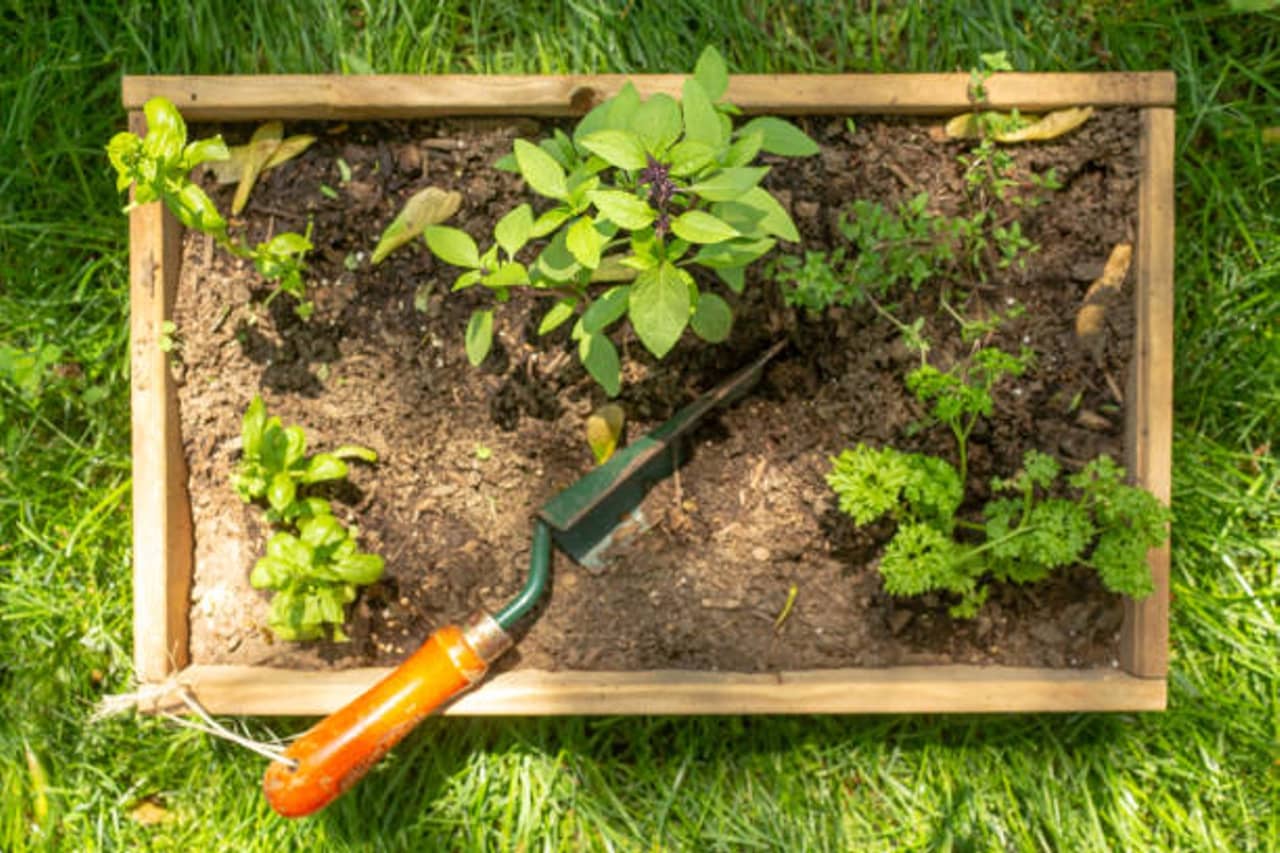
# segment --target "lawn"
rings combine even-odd
[[[7,0],[0,7],[0,693],[0,849],[407,849],[1276,849],[1280,844],[1280,573],[1280,465],[1272,445],[1280,436],[1280,63],[1280,10],[1234,10],[1229,4],[972,2],[868,3],[703,0],[516,2],[98,2]],[[271,815],[258,790],[263,760],[234,746],[131,713],[94,723],[89,714],[102,695],[131,689],[130,484],[127,358],[127,228],[102,146],[125,122],[118,95],[120,73],[391,72],[687,72],[703,43],[717,44],[735,71],[928,71],[968,69],[981,51],[1003,50],[1024,70],[1174,69],[1178,74],[1176,395],[1171,706],[1166,714],[980,717],[642,718],[429,721],[355,791],[315,820],[288,823]],[[304,720],[230,720],[259,739],[297,732]]]

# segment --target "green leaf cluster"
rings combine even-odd
[[[423,232],[430,250],[444,262],[465,269],[454,281],[454,290],[480,285],[504,303],[513,287],[527,286],[554,293],[558,297],[542,318],[539,331],[544,335],[576,317],[572,332],[582,364],[612,397],[620,391],[620,360],[608,330],[625,317],[641,343],[657,358],[665,357],[688,329],[712,344],[726,339],[732,327],[732,308],[722,296],[702,288],[689,269],[703,266],[736,294],[744,290],[744,268],[773,248],[778,240],[799,241],[799,235],[787,211],[760,183],[770,168],[752,165],[761,152],[784,156],[808,156],[818,152],[818,145],[791,123],[774,117],[758,117],[734,128],[736,107],[724,100],[729,78],[722,57],[710,46],[702,54],[677,99],[661,92],[644,100],[631,83],[585,115],[570,135],[559,131],[537,143],[519,139],[497,167],[517,172],[533,192],[551,202],[539,215],[527,203],[513,209],[496,224],[493,244],[482,251],[470,235],[454,227],[430,226]],[[467,356],[475,365],[490,351],[493,332],[492,309],[479,309],[467,329]]]
[[[268,543],[266,555],[257,561],[249,579],[255,588],[275,590],[267,625],[283,640],[305,640],[323,638],[329,625],[335,640],[343,640],[344,605],[354,599],[357,586],[371,584],[382,575],[383,558],[357,550],[356,530],[334,519],[329,501],[302,493],[306,486],[345,478],[348,471],[346,459],[355,458],[371,462],[378,458],[372,449],[347,444],[329,453],[307,455],[305,434],[300,426],[284,426],[278,417],[269,417],[260,395],[251,402],[242,420],[242,458],[231,478],[233,487],[242,500],[266,505],[265,519],[278,528]]]
[[[187,143],[187,125],[176,107],[164,97],[154,97],[143,105],[149,131],[144,138],[127,131],[116,134],[107,145],[107,155],[117,173],[117,191],[124,192],[133,189],[133,198],[125,212],[138,205],[158,201],[162,202],[184,226],[213,236],[220,246],[238,257],[251,260],[264,279],[275,284],[267,303],[282,291],[299,300],[295,310],[304,320],[311,315],[314,306],[305,300],[304,257],[312,248],[309,226],[307,236],[288,231],[251,248],[228,232],[228,223],[205,192],[189,178],[193,168],[204,163],[228,160],[232,156],[220,135]]]
[[[861,443],[835,457],[826,479],[838,496],[839,508],[862,527],[887,515],[897,522],[896,531],[885,547],[879,566],[888,593],[905,597],[943,590],[959,597],[950,612],[958,618],[972,618],[987,598],[989,580],[1029,584],[1047,578],[1053,570],[1078,564],[1094,567],[1106,589],[1140,599],[1154,588],[1145,554],[1166,540],[1169,510],[1148,492],[1124,483],[1124,471],[1107,456],[1100,456],[1064,480],[1073,496],[1055,496],[1066,491],[1056,459],[1034,450],[1025,454],[1022,468],[1011,478],[992,481],[993,498],[984,505],[979,523],[956,519],[963,497],[963,482],[958,472],[942,459],[886,447],[876,451]],[[971,543],[956,536],[960,527],[979,531],[982,539]]]
[[[944,371],[926,362],[907,375],[906,385],[921,403],[929,406],[932,420],[948,425],[956,441],[961,480],[967,476],[967,455],[968,439],[980,416],[990,416],[993,409],[992,389],[1004,378],[1022,376],[1035,359],[1032,351],[1024,347],[1017,356],[995,347],[980,347]]]
[[[775,281],[782,285],[787,304],[816,311],[863,302],[865,298],[882,299],[904,284],[916,291],[924,282],[947,272],[955,265],[968,226],[965,220],[928,212],[929,194],[922,192],[891,210],[878,201],[856,200],[842,213],[837,227],[850,248],[840,248],[829,254],[810,252],[802,259],[788,255],[777,258],[770,270]]]

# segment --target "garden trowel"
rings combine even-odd
[[[547,587],[552,540],[575,559],[589,564],[601,547],[635,511],[652,485],[670,474],[679,464],[678,443],[710,410],[734,400],[755,384],[766,365],[786,343],[779,342],[737,373],[678,412],[674,417],[623,449],[550,500],[539,512],[534,528],[528,579],[519,594],[494,616],[482,611],[472,614],[463,626],[442,626],[408,659],[368,690],[303,734],[265,771],[264,792],[274,810],[285,817],[299,817],[318,811],[360,779],[377,761],[422,720],[458,694],[482,680],[490,664],[513,644],[510,632],[534,607]]]

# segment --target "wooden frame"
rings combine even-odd
[[[1165,708],[1169,605],[1169,545],[1149,554],[1157,591],[1142,602],[1127,602],[1118,669],[1063,670],[990,666],[897,667],[752,674],[676,671],[614,672],[515,672],[499,674],[443,711],[460,715],[954,712],[1158,710]],[[324,714],[338,708],[386,672],[382,669],[312,672],[245,666],[188,665],[188,615],[193,556],[190,510],[175,388],[159,343],[162,323],[170,317],[179,278],[181,225],[156,203],[133,209],[130,226],[134,519],[135,661],[143,711],[173,706],[179,690],[188,688],[210,712],[237,714]],[[1169,72],[1106,74],[998,74],[986,83],[990,105],[1028,110],[1083,105],[1141,108],[1139,228],[1135,265],[1136,338],[1126,404],[1126,456],[1134,479],[1167,503],[1170,496],[1172,417],[1174,75]],[[678,92],[683,77],[602,75],[547,77],[402,76],[124,77],[123,100],[135,131],[143,126],[141,108],[147,99],[160,94],[177,104],[189,121],[408,118],[444,115],[571,115],[583,112],[631,79],[642,93]],[[750,114],[954,114],[969,109],[967,74],[913,75],[744,75],[731,78],[728,97]]]

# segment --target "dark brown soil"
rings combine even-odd
[[[506,602],[522,584],[536,508],[592,466],[583,432],[586,415],[605,398],[572,356],[565,328],[541,341],[533,334],[545,300],[521,295],[500,309],[495,352],[479,371],[468,366],[461,344],[467,316],[486,296],[477,288],[450,295],[453,274],[415,242],[372,269],[367,260],[379,234],[410,194],[430,184],[462,191],[466,201],[451,223],[479,236],[526,195],[517,177],[489,168],[516,136],[540,133],[533,122],[455,121],[310,127],[321,139],[302,157],[263,176],[241,221],[252,237],[314,225],[309,287],[317,307],[310,322],[298,321],[284,297],[264,311],[252,304],[266,295],[256,274],[194,234],[185,239],[182,289],[176,311],[182,421],[196,534],[191,647],[194,661],[309,667],[391,664],[410,652],[437,626]],[[634,439],[780,338],[791,342],[748,398],[708,418],[693,436],[680,474],[653,489],[642,508],[651,529],[630,542],[605,570],[586,569],[557,552],[546,604],[503,666],[603,670],[670,668],[747,671],[948,662],[1068,667],[1113,666],[1122,605],[1081,568],[1028,587],[997,587],[976,620],[952,620],[945,595],[897,601],[884,594],[875,565],[891,524],[859,530],[838,511],[824,479],[830,456],[859,441],[955,456],[946,428],[910,431],[922,412],[902,383],[915,358],[870,308],[837,309],[818,319],[791,310],[757,265],[743,297],[732,297],[737,322],[729,344],[713,347],[688,335],[665,361],[657,365],[634,340],[618,339],[626,355],[623,403]],[[1122,457],[1123,385],[1130,353],[1132,316],[1125,303],[1112,308],[1101,354],[1083,351],[1073,335],[1074,312],[1115,243],[1133,239],[1136,204],[1136,116],[1107,110],[1061,141],[1011,149],[1021,167],[1056,167],[1065,187],[1020,217],[1025,233],[1041,247],[1024,272],[996,272],[984,283],[954,282],[972,295],[968,314],[1023,303],[1027,313],[1002,327],[994,340],[1008,349],[1031,346],[1038,364],[1025,378],[998,388],[996,416],[978,426],[971,453],[970,501],[980,504],[991,476],[1011,474],[1029,447],[1053,453],[1070,468],[1101,452]],[[385,580],[364,591],[351,612],[349,644],[273,644],[264,626],[268,597],[249,588],[247,575],[266,538],[258,509],[242,506],[227,483],[239,455],[239,418],[256,392],[287,422],[305,426],[312,449],[359,441],[379,451],[379,464],[354,468],[349,486],[332,493],[338,513],[359,524],[362,545],[387,557]],[[934,209],[953,214],[962,205],[961,143],[941,141],[929,122],[861,119],[852,135],[842,119],[808,121],[822,156],[776,163],[766,182],[791,209],[809,250],[838,246],[837,214],[856,197],[895,203],[926,189]],[[902,301],[903,317],[927,316],[935,364],[945,365],[962,351],[957,325],[938,309],[941,285],[932,283]],[[794,585],[795,605],[779,630],[773,626]],[[243,141],[252,128],[228,127],[228,141]],[[213,194],[225,211],[233,190],[225,186]],[[351,179],[343,184],[337,159],[349,164]]]

